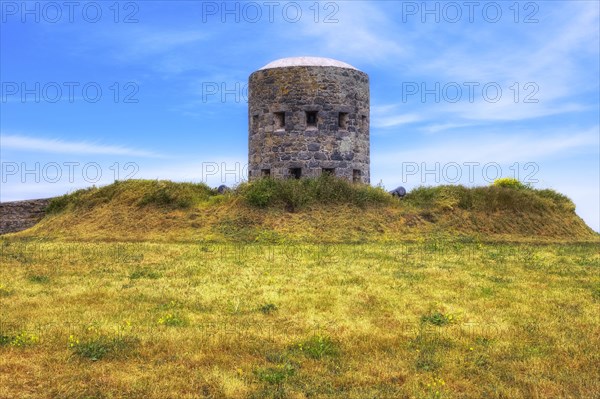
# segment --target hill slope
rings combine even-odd
[[[34,237],[69,240],[96,240],[111,241],[132,240],[173,241],[352,242],[414,240],[433,235],[485,240],[550,241],[595,241],[599,237],[575,213],[574,204],[566,197],[553,191],[491,186],[471,188],[459,186],[422,187],[414,190],[400,201],[379,188],[352,184],[330,177],[315,179],[278,181],[267,179],[250,184],[243,184],[231,192],[220,194],[203,184],[177,183],[166,181],[132,180],[115,183],[105,187],[82,190],[55,199],[50,203],[46,217],[31,229],[15,234],[14,237]]]

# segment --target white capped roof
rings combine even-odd
[[[300,57],[292,57],[279,59],[272,62],[259,69],[261,70],[273,68],[287,67],[298,66],[317,66],[336,67],[353,69],[357,70],[358,69],[349,64],[331,58],[315,57],[304,56]]]

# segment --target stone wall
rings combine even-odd
[[[0,234],[4,234],[21,231],[33,226],[43,218],[45,214],[45,210],[51,199],[37,199],[35,200],[30,200],[0,203]]]
[[[280,178],[290,177],[294,169],[299,169],[302,176],[319,176],[324,170],[353,181],[370,182],[369,114],[370,108],[369,78],[367,74],[355,69],[326,66],[292,66],[264,69],[254,72],[249,79],[249,181],[265,175]],[[309,112],[317,118],[314,124],[308,124]]]

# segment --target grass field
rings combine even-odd
[[[598,243],[538,245],[530,244],[484,244],[467,239],[456,241],[423,238],[414,242],[347,244],[124,243],[54,242],[9,238],[0,241],[0,398],[478,398],[600,398],[600,277]]]

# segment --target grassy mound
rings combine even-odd
[[[53,199],[49,205],[47,211],[50,215],[68,211],[76,211],[84,209],[90,209],[97,206],[110,203],[140,207],[149,206],[163,207],[170,209],[187,208],[207,200],[218,193],[205,184],[183,183],[176,183],[169,181],[137,180],[130,180],[126,181],[117,181],[110,185],[101,188],[93,187],[81,190]]]
[[[416,207],[426,209],[451,210],[456,208],[473,211],[488,212],[508,211],[520,213],[541,213],[559,211],[574,212],[576,205],[567,197],[551,189],[537,190],[525,187],[519,188],[494,185],[486,187],[467,188],[463,186],[452,186],[420,187],[407,194],[406,201]]]
[[[573,201],[552,190],[537,190],[510,182],[483,187],[468,188],[463,186],[418,187],[402,199],[395,198],[380,188],[362,184],[355,184],[327,175],[315,179],[287,180],[264,179],[241,185],[223,195],[204,184],[178,183],[167,181],[131,180],[119,182],[100,188],[93,187],[56,198],[50,204],[46,218],[36,226],[16,235],[78,240],[230,241],[323,242],[363,242],[417,240],[425,235],[474,237],[481,240],[595,240],[598,236],[575,214]]]

